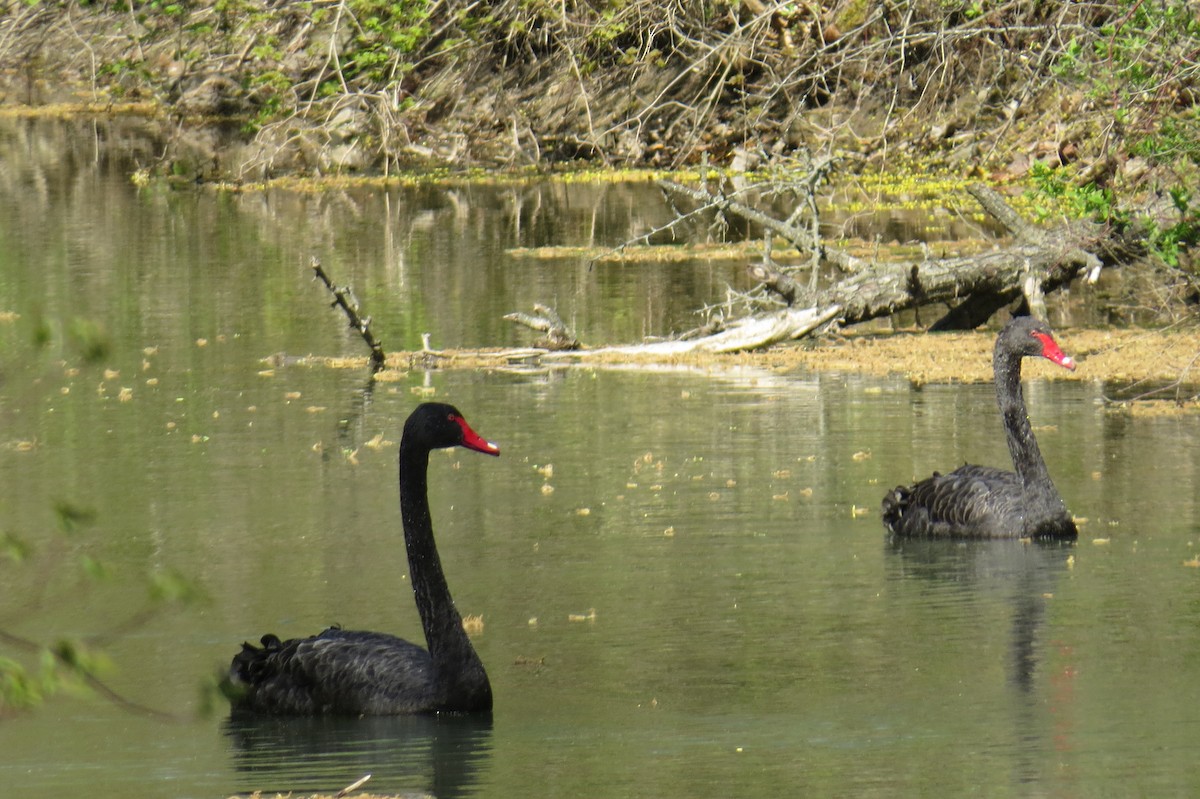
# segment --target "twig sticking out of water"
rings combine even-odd
[[[341,799],[346,796],[351,792],[358,789],[363,785],[371,778],[371,774],[368,774],[344,788],[335,795],[335,799]]]
[[[335,286],[324,270],[319,259],[314,255],[310,261],[315,277],[321,281],[335,298],[331,306],[342,308],[348,319],[350,327],[358,331],[371,350],[371,363],[373,372],[382,369],[385,364],[386,357],[381,344],[370,330],[371,317],[361,317],[358,304],[350,287]]]

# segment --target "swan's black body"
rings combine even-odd
[[[427,497],[428,456],[432,449],[459,446],[498,456],[500,450],[475,434],[453,406],[429,402],[418,407],[406,421],[400,447],[400,505],[411,580],[429,651],[408,641],[382,633],[328,629],[313,637],[283,641],[271,634],[262,637],[260,647],[245,643],[232,662],[227,682],[235,711],[303,715],[331,714],[390,715],[419,713],[491,711],[492,695],[486,672],[465,632],[447,586],[434,541]]]
[[[936,474],[913,485],[897,487],[883,498],[882,517],[888,531],[897,536],[935,538],[1076,538],[1077,529],[1049,475],[1029,422],[1021,386],[1021,359],[1037,355],[1072,370],[1076,365],[1056,344],[1048,327],[1030,317],[1018,317],[1007,324],[997,338],[993,359],[997,397],[1015,472],[975,465],[965,465],[948,474]]]

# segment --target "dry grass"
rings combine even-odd
[[[811,347],[792,347],[766,352],[761,357],[772,366],[802,367],[815,371],[836,371],[878,375],[899,374],[921,383],[980,382],[991,380],[991,352],[995,338],[992,332],[936,334],[900,333],[889,335],[853,335],[837,340],[822,341]],[[1075,372],[1069,372],[1042,360],[1027,361],[1023,373],[1033,377],[1125,383],[1177,380],[1200,355],[1200,340],[1194,331],[1106,330],[1063,330],[1055,335],[1063,349],[1080,364]],[[1200,369],[1192,377],[1192,382],[1200,383]]]

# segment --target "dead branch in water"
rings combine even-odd
[[[806,336],[830,323],[851,325],[933,305],[942,314],[931,330],[968,330],[979,326],[1004,307],[1020,303],[1032,314],[1045,317],[1045,293],[1067,286],[1078,277],[1094,284],[1105,262],[1118,263],[1134,251],[1117,228],[1084,220],[1042,228],[1021,217],[997,191],[978,183],[967,188],[972,198],[1012,236],[991,251],[957,257],[934,257],[927,247],[922,256],[900,263],[853,255],[820,239],[814,193],[821,174],[804,181],[774,181],[757,188],[763,197],[795,197],[797,209],[785,219],[778,219],[751,204],[744,189],[728,195],[720,185],[687,186],[671,181],[659,181],[675,210],[675,220],[657,228],[667,229],[704,212],[740,218],[759,228],[764,240],[762,262],[747,265],[750,275],[760,283],[753,292],[731,292],[721,314],[699,330],[664,341],[602,347],[592,352],[631,355],[664,356],[756,350]],[[771,241],[780,236],[809,261],[799,268],[780,266],[771,258]],[[546,332],[563,325],[549,318],[510,313],[506,318]],[[819,291],[816,287],[816,258],[832,270],[835,281]],[[546,349],[563,349],[557,338],[577,348],[574,335],[564,331],[537,344]],[[811,269],[806,286],[796,279],[797,269]]]
[[[340,307],[348,318],[350,327],[358,331],[371,350],[371,361],[372,371],[378,371],[385,366],[386,356],[379,341],[370,330],[371,317],[361,317],[358,304],[350,288],[335,286],[323,268],[319,259],[314,255],[310,261],[315,277],[321,281],[334,297],[331,307]]]
[[[637,345],[605,347],[592,351],[600,355],[618,354],[625,355],[674,356],[692,353],[728,353],[761,349],[785,341],[802,338],[835,319],[841,310],[839,306],[834,305],[824,308],[787,309],[743,318],[730,322],[717,333],[697,338],[660,341]]]
[[[807,290],[770,260],[769,251],[760,265],[751,265],[750,271],[770,293],[782,298],[789,306],[761,308],[700,335],[633,345],[604,347],[592,352],[632,355],[668,356],[692,353],[721,353],[759,349],[808,335],[831,322],[853,324],[938,302],[951,308],[934,326],[935,330],[970,329],[981,325],[999,309],[1021,298],[1034,314],[1044,315],[1043,293],[1062,287],[1081,274],[1094,283],[1102,264],[1096,253],[1108,249],[1111,230],[1086,222],[1073,222],[1046,231],[1027,222],[1011,209],[997,192],[978,184],[968,189],[984,210],[1013,234],[1013,241],[995,251],[957,258],[929,258],[911,262],[874,264],[824,244],[795,218],[782,222],[747,204],[706,188],[691,188],[665,180],[659,184],[671,194],[700,202],[708,209],[744,218],[787,240],[800,251],[819,253],[845,276],[822,291]],[[548,320],[539,320],[536,329],[547,329]],[[510,314],[509,319],[535,326]]]
[[[579,341],[554,309],[539,303],[534,303],[535,314],[516,312],[506,314],[503,319],[546,333],[545,337],[535,342],[534,346],[555,351],[578,350],[581,346]]]
[[[369,781],[372,775],[367,773],[366,775],[342,789],[335,794],[335,799],[342,799],[354,791],[362,787],[365,783]]]
[[[769,255],[765,255],[763,262],[757,264],[753,263],[747,266],[747,273],[771,292],[778,295],[787,305],[791,306],[800,294],[801,288],[793,278],[784,272],[773,262],[769,260]]]
[[[782,271],[766,265],[750,267],[751,274],[767,288],[784,297],[791,305],[803,298],[809,312],[822,317],[830,308],[839,307],[842,324],[852,324],[933,303],[946,303],[952,309],[934,325],[934,330],[971,329],[985,322],[995,311],[1022,296],[1033,313],[1044,316],[1044,293],[1062,286],[1082,273],[1093,283],[1099,275],[1101,260],[1093,252],[1104,250],[1109,231],[1087,222],[1070,223],[1045,231],[1022,219],[995,190],[976,184],[967,189],[985,211],[1013,234],[1013,241],[997,251],[970,256],[873,265],[814,239],[810,231],[791,223],[774,219],[762,211],[719,194],[664,181],[659,184],[667,191],[704,203],[707,207],[744,218],[786,239],[800,251],[809,250],[821,253],[826,261],[851,275],[818,293],[800,292],[798,284]]]

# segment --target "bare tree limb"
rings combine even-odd
[[[789,222],[778,220],[746,204],[719,194],[714,194],[691,188],[673,181],[663,180],[657,184],[666,191],[689,198],[717,211],[727,212],[756,223],[788,240],[798,251],[806,253],[821,249],[824,257],[845,271],[856,272],[865,267],[865,261],[840,251],[823,250],[820,240],[814,240],[810,231]]]

